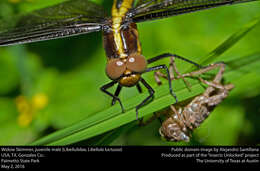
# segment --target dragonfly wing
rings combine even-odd
[[[133,22],[140,22],[149,20],[153,20],[163,18],[169,17],[171,16],[183,14],[197,11],[216,7],[225,5],[229,5],[246,2],[256,1],[258,0],[139,0],[137,3],[136,7],[132,9],[131,13],[128,15],[131,15]]]
[[[54,6],[35,11],[28,14],[16,18],[0,20],[0,46],[4,46],[16,44],[20,44],[39,41],[65,37],[70,36],[78,35],[96,31],[100,31],[107,22],[106,15],[102,7],[94,3],[87,0],[71,0]]]

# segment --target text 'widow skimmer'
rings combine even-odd
[[[34,42],[84,34],[99,31],[103,31],[103,42],[107,57],[106,74],[113,81],[101,87],[102,91],[113,98],[112,105],[117,101],[119,102],[123,112],[124,110],[123,106],[118,96],[122,88],[136,86],[139,92],[142,91],[139,83],[141,83],[149,90],[149,96],[144,99],[140,104],[136,106],[136,114],[138,118],[138,109],[144,105],[148,101],[153,98],[154,91],[150,85],[140,76],[144,73],[162,69],[166,71],[169,82],[169,88],[171,93],[177,102],[177,96],[173,93],[168,69],[166,65],[160,65],[148,68],[147,65],[165,57],[175,57],[189,62],[195,65],[199,65],[177,55],[166,53],[146,60],[142,53],[140,42],[138,38],[138,33],[136,23],[146,21],[164,18],[168,17],[226,5],[231,5],[245,2],[258,1],[256,0],[114,0],[112,8],[111,16],[106,15],[102,7],[88,0],[70,0],[57,5],[42,9],[20,17],[13,21],[5,23],[0,23],[0,46],[4,46]],[[118,85],[114,94],[110,93],[107,89],[118,83]]]

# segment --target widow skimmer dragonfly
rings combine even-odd
[[[124,111],[123,105],[118,97],[122,87],[129,87],[136,86],[139,92],[142,91],[139,83],[141,83],[149,90],[149,96],[144,99],[140,104],[136,106],[136,114],[138,118],[138,109],[153,98],[154,90],[141,76],[143,73],[163,69],[166,71],[169,82],[169,88],[171,93],[177,102],[177,98],[173,91],[169,75],[169,71],[166,65],[160,65],[148,68],[147,65],[166,57],[175,57],[189,62],[199,67],[199,65],[180,56],[173,54],[166,53],[146,60],[142,54],[141,45],[138,37],[138,33],[136,23],[164,18],[173,16],[202,10],[226,5],[230,5],[247,2],[256,1],[258,0],[114,0],[112,8],[111,16],[107,15],[101,6],[88,0],[70,0],[65,2],[46,8],[35,11],[5,23],[0,21],[0,46],[4,46],[34,42],[84,34],[92,32],[102,31],[104,47],[107,57],[106,74],[113,81],[101,87],[102,91],[113,98],[112,103],[113,106],[117,100],[120,104],[122,111]],[[118,85],[114,94],[110,93],[107,89],[118,83]]]

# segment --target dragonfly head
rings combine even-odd
[[[109,60],[106,67],[106,73],[108,77],[112,80],[119,80],[119,84],[123,86],[130,87],[136,85],[136,83],[140,80],[141,76],[142,73],[146,70],[147,66],[147,62],[144,56],[143,56],[139,54],[132,54],[125,58],[114,58]]]

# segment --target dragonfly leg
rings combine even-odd
[[[138,82],[136,86],[139,93],[142,93],[142,89],[139,83]]]
[[[168,57],[172,57],[177,58],[181,60],[185,61],[194,65],[199,68],[202,68],[202,66],[184,57],[179,56],[179,55],[169,53],[165,53],[154,57],[147,60],[148,64],[152,63],[158,60]]]
[[[148,59],[148,63],[152,63],[158,60],[168,57],[170,57],[170,61],[169,68],[170,79],[173,80],[179,78],[181,78],[184,82],[186,86],[190,89],[191,89],[191,85],[190,84],[181,74],[178,70],[175,63],[175,58],[180,59],[187,62],[192,64],[199,68],[203,68],[200,65],[192,61],[178,55],[169,53],[165,53],[158,56],[154,57],[150,59]],[[154,73],[154,76],[157,83],[159,86],[161,83],[161,82],[159,78],[160,77],[167,79],[169,78],[159,71],[158,71]],[[173,71],[177,74],[177,77],[175,79]]]
[[[170,94],[175,98],[177,104],[178,100],[176,95],[173,91],[172,88],[172,84],[171,82],[169,70],[167,66],[163,64],[164,65],[160,65],[153,67],[148,68],[145,72],[147,72],[159,70],[163,69],[165,70],[167,75],[166,74],[169,85]]]
[[[121,107],[123,114],[124,112],[125,111],[120,99],[116,96],[107,91],[107,89],[113,86],[117,83],[117,81],[113,81],[109,83],[104,85],[100,88],[101,91],[110,96],[114,99],[118,101]]]
[[[122,88],[122,86],[118,85],[115,93],[114,96],[118,97],[120,92]],[[111,105],[112,106],[116,103],[117,99],[113,97]]]
[[[138,121],[138,111],[141,107],[145,105],[145,104],[148,100],[153,99],[154,91],[152,87],[142,78],[140,80],[143,85],[147,88],[149,92],[149,96],[144,99],[140,104],[136,106],[136,118]]]

